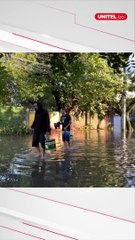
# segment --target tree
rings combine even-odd
[[[83,74],[79,82],[79,87],[78,85],[79,90],[78,99],[79,104],[82,111],[89,111],[93,113],[97,112],[100,120],[102,120],[104,116],[108,113],[111,107],[117,102],[117,97],[116,99],[117,94],[122,92],[123,88],[123,83],[118,74],[115,74],[113,70],[108,65],[106,61],[102,59],[98,53],[97,54],[93,54],[85,53],[80,56],[82,63]]]
[[[110,67],[111,66],[114,70],[114,72],[119,73],[117,74],[122,74],[122,68],[126,68],[127,67],[128,59],[131,54],[132,53],[101,53],[100,55],[105,59],[106,59]],[[131,131],[131,129],[132,129],[130,120],[129,115],[133,108],[134,108],[135,104],[135,97],[129,97],[127,93],[126,104],[126,124],[127,130]],[[129,82],[129,78],[127,84],[123,83],[123,87],[124,87],[123,91],[125,91],[131,93],[135,91],[134,77],[131,77]],[[113,110],[115,112],[119,114],[120,115],[122,114],[121,105],[121,98],[120,100],[115,106]],[[129,77],[125,76],[125,80],[126,79]]]
[[[49,94],[49,90],[47,85],[43,78],[44,76],[41,78],[37,72],[34,70],[38,67],[35,65],[39,64],[36,61],[36,53],[13,53],[9,55],[11,56],[4,56],[3,60],[5,63],[6,68],[10,75],[12,80],[12,84],[14,85],[14,90],[12,93],[12,98],[14,99],[14,103],[17,104],[23,105],[25,106],[30,104],[28,103],[38,99],[42,99],[43,98]],[[47,66],[46,69],[44,65],[44,71],[46,71]]]
[[[102,58],[107,60],[108,65],[112,68],[113,68],[114,72],[120,74],[122,70],[123,66],[125,68],[127,65],[128,57],[129,57],[131,53],[127,52],[129,53],[100,53],[100,55]]]
[[[45,78],[45,80],[51,91],[56,103],[57,109],[58,111],[63,105],[67,106],[69,110],[72,109],[75,103],[74,92],[74,84],[75,78],[76,80],[78,75],[79,77],[79,65],[77,72],[76,69],[77,65],[76,64],[76,58],[77,60],[79,54],[69,53],[64,54],[64,53],[54,53],[50,54],[49,53],[48,61],[47,59],[48,70],[47,74],[45,74],[37,68],[36,70],[39,74],[40,76]],[[46,64],[46,55],[44,54],[37,54],[37,61],[41,64],[43,64],[42,68],[44,69],[44,64]]]
[[[112,109],[114,105],[117,105],[117,94],[123,92],[123,84],[119,74],[114,72],[113,68],[109,66],[107,61],[101,57],[100,53],[29,53],[14,53],[3,56],[3,61],[11,77],[14,88],[13,97],[18,104],[28,104],[28,101],[32,101],[38,99],[45,100],[51,108],[59,110],[64,104],[70,110],[77,106],[78,110],[82,112],[89,112],[93,113],[97,112],[100,120]]]
[[[10,101],[10,89],[11,83],[10,78],[7,71],[5,67],[2,63],[0,59],[0,102],[1,104]]]

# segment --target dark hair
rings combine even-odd
[[[61,110],[63,110],[67,113],[68,113],[68,109],[66,107],[62,107]]]
[[[35,104],[36,103],[38,107],[38,111],[42,111],[43,110],[43,106],[41,102],[37,101],[34,101],[33,104]]]

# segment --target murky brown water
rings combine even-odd
[[[61,134],[58,129],[52,134],[52,138],[55,138],[57,143],[57,151],[49,153],[48,151],[45,162],[41,161],[39,158],[34,156],[34,152],[31,146],[31,136],[25,137],[11,136],[13,137],[0,137],[0,186],[7,187],[7,186],[22,187],[100,187],[135,187],[135,133],[127,137],[124,142],[120,134],[116,134],[103,131],[98,132],[94,130],[88,131],[79,131],[73,132],[73,137],[71,141],[71,146],[69,151],[64,151],[61,139]]]

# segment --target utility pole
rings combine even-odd
[[[124,90],[122,94],[121,104],[122,110],[121,125],[121,129],[124,135],[125,135],[126,131],[126,91]],[[125,70],[123,67],[122,72],[122,76],[123,82],[126,82],[125,75]]]

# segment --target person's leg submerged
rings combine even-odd
[[[42,147],[41,143],[39,141],[39,146],[41,159],[44,159],[45,155],[45,149],[43,148]]]
[[[37,156],[36,154],[36,157],[40,156],[41,152],[40,154],[39,141],[39,135],[34,133],[33,136],[32,143],[32,147],[35,147],[38,154]]]
[[[41,159],[44,159],[45,155],[45,138],[44,134],[40,134],[39,142],[39,146],[41,157]]]
[[[66,141],[67,147],[69,150],[70,144],[70,131],[66,131]]]
[[[70,145],[70,131],[65,131],[64,134],[64,143],[65,149],[69,149]]]
[[[63,131],[62,134],[62,140],[64,145],[64,149],[66,149],[67,145],[66,142],[66,138],[65,131]]]

